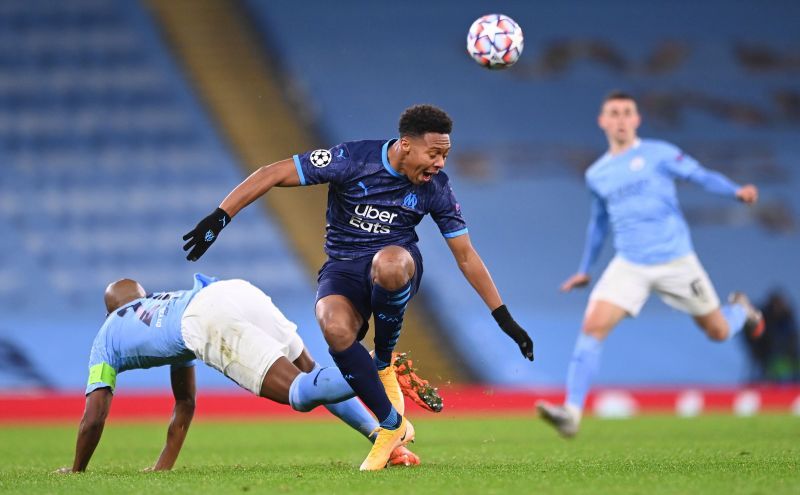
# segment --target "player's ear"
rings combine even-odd
[[[400,146],[403,152],[409,152],[411,145],[411,144],[410,140],[408,136],[401,136],[399,140]]]

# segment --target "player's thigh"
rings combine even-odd
[[[297,327],[295,323],[287,319],[277,306],[273,302],[271,298],[258,288],[245,281],[229,281],[238,283],[237,291],[235,291],[236,303],[240,310],[240,316],[251,323],[265,334],[279,343],[286,350],[285,355],[292,362],[299,357],[304,348],[302,340],[297,333]]]
[[[289,391],[292,383],[301,372],[290,360],[281,355],[269,368],[263,379],[259,395],[262,397],[284,404],[289,404]]]
[[[593,299],[589,301],[586,311],[582,327],[582,332],[593,336],[598,339],[605,339],[621,320],[627,316],[628,312],[623,308],[614,303],[600,299]]]
[[[334,294],[326,296],[318,300],[316,306],[316,317],[328,344],[336,351],[344,350],[356,340],[360,329],[364,323],[364,319],[350,300],[346,296]]]
[[[281,357],[285,358],[290,352],[291,342],[277,340],[249,321],[238,318],[227,318],[229,319],[212,321],[198,329],[193,325],[184,325],[183,330],[184,339],[188,347],[202,361],[221,372],[243,388],[259,396],[262,386],[263,380],[271,366]]]
[[[696,317],[701,317],[705,315],[710,315],[719,308],[720,302],[714,287],[708,275],[695,255],[692,254],[660,266],[658,275],[654,282],[654,289],[665,303],[674,308]],[[714,318],[710,317],[709,322]]]
[[[606,307],[606,305],[592,305],[596,301],[602,301],[623,310],[622,318],[627,314],[636,318],[650,294],[651,286],[649,267],[631,263],[618,256],[611,261],[589,296],[589,303],[584,321],[594,325],[593,329],[604,327],[606,315],[615,316],[618,312]]]

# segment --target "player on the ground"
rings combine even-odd
[[[758,191],[754,185],[738,185],[719,173],[705,169],[698,162],[667,142],[637,138],[637,130],[641,121],[635,100],[627,93],[613,92],[603,102],[598,121],[608,140],[610,150],[587,169],[586,181],[592,195],[592,207],[584,253],[577,273],[561,284],[564,293],[590,283],[589,269],[601,250],[609,228],[613,230],[616,255],[592,291],[568,371],[566,400],[562,407],[540,401],[537,405],[540,415],[566,437],[576,435],[591,381],[598,368],[603,341],[624,317],[637,315],[652,291],[657,292],[665,303],[692,316],[697,325],[714,341],[724,341],[743,329],[759,336],[764,330],[762,317],[743,293],[732,293],[728,304],[722,306],[712,284],[694,252],[687,224],[679,208],[675,186],[676,179],[692,182],[711,192],[752,205],[758,200]]]
[[[326,150],[316,150],[262,167],[235,188],[216,209],[184,237],[189,260],[197,260],[216,239],[223,227],[243,208],[275,186],[295,186],[329,183],[325,250],[329,258],[319,272],[316,315],[334,360],[358,396],[380,421],[381,429],[375,444],[361,466],[364,471],[382,469],[394,447],[414,437],[413,427],[404,416],[398,384],[390,365],[390,356],[399,336],[406,306],[418,290],[423,270],[415,228],[426,214],[432,215],[453,254],[461,271],[489,308],[500,327],[517,343],[524,357],[533,360],[533,343],[527,333],[512,318],[480,257],[471,244],[466,225],[446,175],[442,172],[450,147],[451,118],[443,111],[430,105],[417,105],[405,110],[399,121],[399,139],[347,142]],[[370,314],[375,316],[375,359],[371,358],[360,342],[367,331]]]
[[[305,412],[323,404],[335,415],[374,442],[379,424],[358,400],[336,366],[322,368],[313,361],[296,331],[296,325],[287,319],[262,291],[244,280],[227,280],[223,281],[197,274],[192,290],[147,294],[136,281],[125,279],[109,284],[105,294],[105,303],[109,314],[94,341],[90,356],[86,404],[78,435],[75,458],[71,468],[61,468],[59,472],[81,472],[85,470],[100,439],[110,407],[118,373],[129,370],[171,365],[171,382],[175,403],[173,416],[168,429],[166,445],[151,470],[168,470],[172,468],[181,449],[193,416],[195,405],[195,382],[194,359],[199,359],[220,371],[239,385],[257,395]],[[390,464],[419,464],[419,459],[405,447],[399,446],[392,453]]]

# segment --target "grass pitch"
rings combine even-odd
[[[358,467],[370,445],[353,431],[335,422],[198,422],[193,425],[174,471],[166,473],[143,473],[139,471],[154,462],[164,442],[167,417],[162,424],[109,424],[85,475],[52,475],[53,469],[71,464],[77,425],[51,426],[0,426],[0,493],[100,493],[193,494],[202,493],[425,494],[474,493],[599,494],[692,494],[800,494],[800,417],[766,416],[747,418],[712,416],[690,419],[667,417],[645,417],[629,420],[585,420],[582,433],[571,442],[560,439],[538,419],[514,417],[427,419],[425,413],[416,412],[417,441],[411,448],[421,456],[423,465],[415,468],[394,468],[375,473],[360,473]]]

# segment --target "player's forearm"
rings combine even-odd
[[[193,401],[191,404],[181,402],[176,404],[172,419],[168,428],[166,444],[154,466],[153,469],[157,471],[162,470],[168,470],[173,467],[181,450],[193,417],[194,409]]]
[[[458,260],[459,267],[465,277],[475,290],[490,310],[494,310],[503,304],[499,292],[494,283],[488,270],[482,260],[474,249],[470,249],[462,259]]]
[[[597,258],[603,246],[607,232],[607,226],[598,224],[597,222],[591,222],[587,230],[587,237],[580,263],[578,269],[578,273],[587,273]]]
[[[81,472],[85,471],[92,456],[100,440],[104,427],[104,421],[91,419],[84,417],[80,424],[76,448],[75,458],[72,469],[73,472]]]
[[[242,209],[266,193],[278,183],[277,178],[270,166],[265,166],[260,168],[246,179],[230,192],[219,206],[232,218]]]
[[[736,193],[741,186],[731,180],[721,173],[699,167],[687,177],[687,180],[699,185],[705,190],[715,194],[732,197],[736,197]]]

